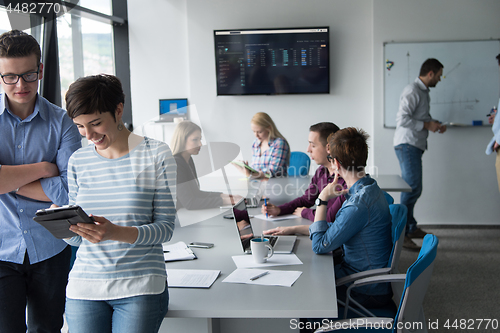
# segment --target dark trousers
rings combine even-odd
[[[61,253],[47,260],[31,265],[27,253],[23,264],[0,261],[0,332],[19,333],[59,333],[63,325],[63,316],[65,305],[65,293],[68,277],[71,254],[71,249],[68,245]],[[28,330],[26,326],[26,307],[28,315]]]

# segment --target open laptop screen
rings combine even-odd
[[[232,208],[234,219],[235,220],[242,244],[243,250],[244,251],[250,248],[250,240],[254,237],[249,215],[244,198]]]

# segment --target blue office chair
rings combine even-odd
[[[394,203],[394,199],[391,195],[384,191],[382,191],[389,205],[392,205]]]
[[[310,160],[309,156],[305,153],[297,151],[293,151],[290,155],[289,165],[287,171],[289,176],[304,176],[308,175],[310,167]]]
[[[437,252],[438,240],[435,235],[429,234],[424,237],[422,246],[417,260],[410,266],[405,274],[396,274],[380,276],[374,276],[356,281],[348,288],[346,305],[352,302],[358,305],[350,296],[351,288],[377,283],[390,282],[395,294],[395,299],[399,300],[399,306],[393,317],[378,317],[366,309],[360,307],[371,316],[369,317],[357,318],[354,321],[353,318],[335,321],[330,326],[329,328],[323,327],[315,331],[315,333],[338,331],[347,331],[356,330],[356,332],[365,330],[382,331],[387,331],[401,333],[427,332],[427,323],[423,311],[422,304],[430,281]],[[404,282],[402,293],[399,293],[396,285]],[[347,306],[344,312],[347,315]]]
[[[397,204],[391,204],[389,207],[392,219],[392,238],[393,246],[387,267],[365,271],[349,275],[336,280],[336,286],[344,285],[359,279],[377,275],[394,274],[399,273],[398,269],[400,256],[404,239],[404,233],[406,225],[407,215],[407,208],[405,205]]]

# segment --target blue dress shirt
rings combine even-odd
[[[367,175],[358,181],[350,188],[345,201],[336,216],[334,224],[324,221],[316,221],[309,228],[313,251],[318,254],[327,253],[343,245],[344,253],[344,263],[335,266],[335,277],[340,278],[355,273],[372,269],[387,267],[392,248],[391,227],[391,215],[386,198],[374,179]],[[390,292],[389,285],[384,283],[356,288],[356,291],[368,295],[384,295]]]
[[[22,120],[10,111],[3,92],[0,96],[0,138],[2,146],[0,150],[0,165],[19,165],[35,163],[44,161],[56,164],[59,170],[60,175],[56,177],[40,179],[41,185],[45,194],[56,204],[60,206],[68,204],[67,168],[68,160],[72,153],[81,147],[81,137],[76,127],[63,109],[52,104],[38,94],[33,114]],[[26,251],[32,264],[48,259],[61,252],[68,245],[63,241],[57,239],[41,225],[33,221],[36,210],[49,207],[51,203],[38,201],[12,193],[0,194],[0,260],[19,264],[23,263]]]

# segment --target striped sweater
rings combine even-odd
[[[105,241],[94,244],[78,236],[66,240],[70,245],[79,246],[75,263],[70,273],[67,294],[68,298],[95,300],[116,299],[147,294],[158,294],[164,291],[166,279],[166,272],[161,244],[169,240],[173,233],[175,217],[175,194],[176,164],[169,148],[165,143],[144,137],[144,140],[128,154],[116,159],[107,159],[97,153],[93,144],[74,152],[69,161],[68,169],[69,204],[80,205],[86,213],[105,217],[116,225],[137,227],[139,236],[134,244],[112,241]]]

